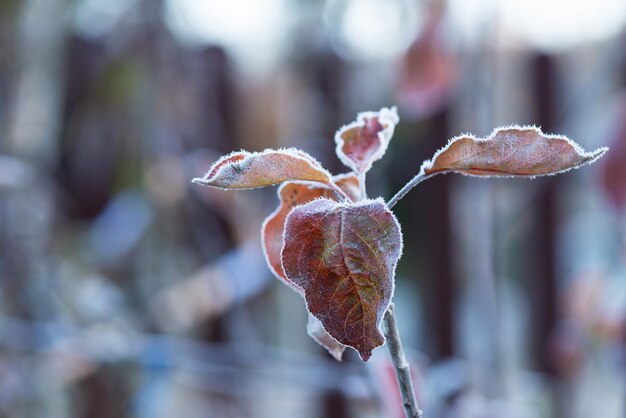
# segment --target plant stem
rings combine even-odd
[[[344,202],[352,202],[351,198],[342,190],[336,185],[333,183],[322,183],[324,184],[332,190],[333,190],[338,197]]]
[[[414,177],[399,191],[391,198],[387,204],[388,208],[390,209],[402,198],[414,187],[420,183],[433,175],[426,175],[421,172]]]
[[[405,412],[406,418],[422,418],[422,412],[419,408],[417,403],[410,373],[410,366],[406,359],[398,331],[394,314],[394,304],[391,303],[384,317],[384,331],[388,348],[392,358],[401,395]]]
[[[360,173],[358,176],[359,179],[360,197],[361,200],[367,199],[366,182],[366,173]]]

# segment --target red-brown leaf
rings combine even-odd
[[[333,176],[332,180],[340,189],[344,191],[349,198],[353,201],[359,201],[361,198],[361,193],[359,185],[359,178],[353,173],[346,173],[342,174]],[[333,198],[335,197],[333,194]]]
[[[268,266],[274,275],[304,298],[304,291],[286,277],[281,262],[281,252],[283,244],[283,235],[285,220],[289,212],[296,206],[322,197],[333,198],[335,193],[326,188],[292,182],[281,185],[278,191],[280,205],[265,221],[262,228],[262,240],[264,252]],[[326,332],[317,318],[309,314],[307,326],[307,332],[317,343],[325,348],[337,361],[341,361],[345,346],[334,339]]]
[[[331,199],[336,199],[335,193],[330,189],[323,187],[318,187],[313,184],[308,184],[288,182],[280,186],[277,193],[280,203],[276,210],[267,217],[262,227],[262,242],[265,255],[269,268],[275,276],[293,288],[295,285],[288,280],[284,273],[281,262],[281,252],[283,245],[283,235],[285,220],[288,214],[295,206],[307,203],[317,198],[325,197]],[[349,173],[333,177],[333,182],[353,200],[359,200],[359,181],[356,175]]]
[[[464,135],[454,138],[429,161],[425,162],[421,169],[422,174],[429,175],[447,172],[455,172],[468,175],[481,176],[526,176],[530,177],[560,173],[594,161],[606,152],[607,148],[601,148],[591,152],[585,152],[578,144],[563,136],[543,134],[537,127],[516,127],[497,128],[488,138],[479,138],[469,135]]]
[[[384,108],[377,112],[365,112],[361,113],[357,116],[357,120],[341,128],[335,135],[336,149],[337,155],[341,161],[355,172],[360,173],[366,173],[371,167],[373,162],[381,158],[384,154],[394,131],[395,127],[399,120],[395,107],[390,109]]]
[[[285,220],[288,214],[295,206],[307,203],[317,198],[323,197],[335,200],[336,196],[333,191],[325,187],[318,187],[313,184],[308,184],[288,182],[283,184],[278,190],[278,195],[280,203],[277,209],[267,217],[262,227],[262,240],[264,252],[268,266],[274,275],[302,296],[304,296],[304,291],[286,278],[281,262],[281,252],[283,244],[283,235]],[[307,326],[307,332],[314,340],[327,349],[334,358],[340,361],[345,347],[328,335],[319,321],[311,316]],[[352,200],[359,200],[359,181],[356,175],[351,173],[333,176],[333,180]]]
[[[340,343],[355,348],[364,361],[371,357],[371,351],[385,342],[379,326],[393,294],[393,281],[396,265],[401,253],[402,239],[399,225],[382,200],[368,200],[351,204],[342,204],[326,199],[320,199],[292,209],[286,220],[282,263],[288,279],[303,290],[309,311],[320,320],[326,331]]]
[[[274,212],[267,217],[262,227],[262,233],[263,247],[268,265],[275,276],[300,293],[303,292],[296,285],[287,279],[282,266],[280,256],[283,245],[283,234],[286,217],[295,206],[307,203],[317,198],[325,197],[329,197],[335,193],[325,188],[312,187],[306,184],[289,182],[281,185],[278,191],[278,195],[280,200],[280,205]]]
[[[262,187],[278,184],[287,181],[300,181],[326,183],[331,183],[331,176],[313,157],[297,149],[286,149],[282,150],[267,150],[260,153],[252,153],[245,151],[241,151],[224,156],[211,166],[204,177],[192,179],[194,183],[222,189],[246,189]]]

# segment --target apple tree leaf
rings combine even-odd
[[[232,153],[221,158],[211,166],[204,177],[192,179],[194,183],[211,187],[223,189],[249,189],[274,185],[289,181],[299,181],[325,183],[331,183],[331,176],[311,155],[299,150],[291,148],[278,150],[269,149],[259,153],[243,151]]]
[[[294,207],[322,197],[335,200],[336,194],[326,187],[318,187],[314,184],[288,182],[281,185],[277,191],[280,203],[276,210],[267,217],[262,227],[262,241],[265,258],[270,269],[275,276],[303,297],[303,290],[287,279],[281,263],[281,252],[283,245],[283,236],[285,221],[288,214]],[[307,332],[314,340],[327,349],[334,358],[340,361],[346,346],[339,343],[330,336],[315,317],[310,316],[307,326]],[[333,176],[333,182],[348,195],[351,199],[355,201],[360,199],[359,179],[354,173]]]
[[[267,263],[273,274],[292,288],[296,285],[289,281],[284,273],[281,262],[281,252],[283,245],[283,235],[285,220],[288,214],[294,207],[322,197],[335,200],[336,195],[332,190],[325,187],[319,187],[314,184],[287,182],[280,186],[277,192],[280,203],[276,210],[265,219],[261,231],[263,248]],[[352,173],[333,176],[333,182],[349,196],[352,200],[357,201],[360,193],[358,177]]]
[[[336,148],[336,154],[343,163],[355,172],[361,174],[366,173],[371,167],[373,162],[381,158],[384,154],[395,129],[395,125],[400,121],[395,107],[390,108],[383,108],[377,112],[365,112],[359,113],[356,120],[338,130],[335,136]]]
[[[282,264],[286,275],[290,281],[303,290],[308,309],[321,323],[326,331],[341,344],[352,347],[357,350],[364,361],[370,358],[372,350],[385,342],[380,329],[380,325],[393,293],[395,268],[402,251],[402,239],[400,227],[395,217],[381,199],[346,204],[327,199],[318,199],[303,205],[297,206],[287,216],[284,234],[284,246],[282,252]]]
[[[275,276],[301,294],[303,291],[287,278],[284,272],[281,261],[281,252],[283,245],[283,236],[285,221],[290,211],[297,206],[311,201],[318,198],[324,197],[328,198],[332,193],[329,189],[316,187],[301,183],[287,182],[280,186],[277,193],[280,200],[280,204],[276,210],[266,218],[261,230],[263,247],[266,260],[270,269]]]
[[[531,177],[561,173],[596,160],[606,152],[608,148],[601,148],[591,152],[586,152],[577,144],[565,136],[543,134],[539,128],[531,127],[510,126],[494,130],[491,135],[485,138],[477,138],[471,135],[462,135],[451,139],[447,145],[436,153],[433,158],[422,165],[421,174],[428,175],[449,172],[455,172],[467,175],[480,176],[524,176]]]
[[[359,185],[359,180],[358,176],[353,173],[344,173],[346,174],[335,175],[332,179],[335,184],[342,190],[343,190],[350,199],[355,202],[361,200],[361,191]]]

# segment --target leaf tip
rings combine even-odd
[[[591,152],[587,153],[588,155],[588,159],[587,163],[592,163],[596,161],[600,158],[604,156],[609,150],[609,147],[604,146],[604,147],[597,148],[597,149]]]
[[[206,181],[203,177],[196,177],[191,180],[191,183],[201,185],[205,185]]]

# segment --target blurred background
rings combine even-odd
[[[385,159],[376,163],[368,178],[369,195],[390,198],[448,138],[467,131],[483,137],[502,124],[536,124],[545,132],[566,134],[589,150],[606,145],[612,149],[600,162],[564,175],[534,180],[489,180],[441,175],[416,188],[394,208],[405,232],[405,250],[398,269],[395,302],[401,333],[412,363],[418,398],[427,418],[626,418],[626,0],[125,0],[0,0],[0,417],[300,417],[305,418],[402,417],[393,371],[384,347],[365,364],[351,351],[339,364],[306,335],[306,314],[302,298],[272,277],[262,257],[259,230],[262,220],[278,205],[275,188],[227,193],[191,185],[221,155],[233,150],[296,146],[314,155],[335,174],[347,171],[334,156],[333,133],[362,111],[397,105],[401,120]]]

